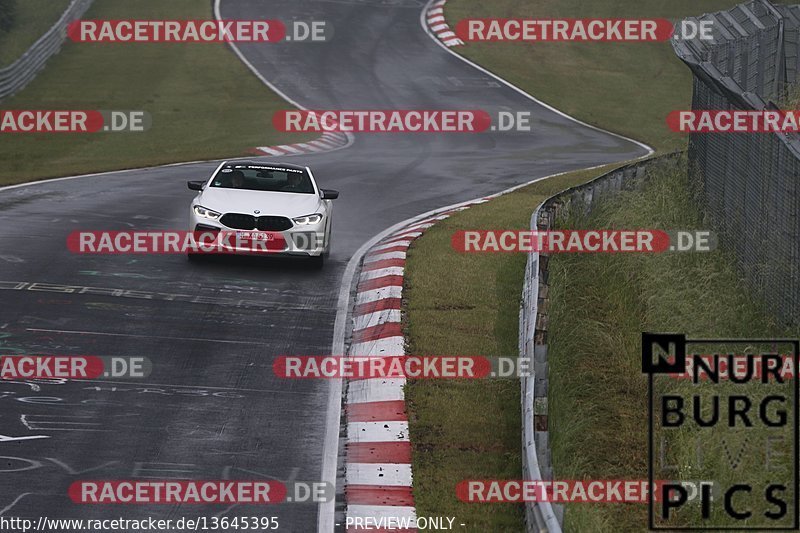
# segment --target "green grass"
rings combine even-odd
[[[586,122],[645,142],[658,149],[672,150],[685,144],[685,138],[667,129],[665,118],[671,110],[690,108],[691,100],[691,77],[689,69],[677,59],[669,43],[485,43],[471,42],[454,50],[504,78],[551,105]],[[667,18],[673,21],[683,17],[726,9],[738,4],[731,0],[594,0],[590,2],[578,0],[449,0],[444,14],[452,28],[460,19],[494,17],[506,18],[521,17],[555,18],[560,17],[585,18],[599,17],[618,18]]]
[[[798,332],[785,331],[744,288],[736,271],[733,258],[722,250],[710,253],[555,255],[550,264],[550,323],[549,340],[551,441],[555,474],[560,479],[585,478],[647,479],[647,385],[641,372],[640,337],[642,331],[679,331],[695,338],[797,336]],[[643,191],[625,193],[600,207],[589,218],[566,221],[565,227],[699,229],[704,227],[683,166],[667,166],[655,172]],[[646,531],[646,505],[579,505],[567,507],[565,531]],[[730,471],[708,470],[691,472],[688,477],[731,482]],[[677,464],[692,464],[692,446],[676,446]],[[756,471],[752,462],[735,475],[741,482]],[[686,382],[675,382],[673,390],[698,392]],[[705,435],[707,444],[720,437]],[[684,514],[680,523],[693,523]],[[689,433],[680,437],[683,444],[688,441]],[[749,432],[751,440],[759,433]]]
[[[15,10],[15,20],[14,25],[9,31],[0,31],[0,68],[8,66],[18,58],[58,20],[70,3],[70,0],[17,0]]]
[[[450,247],[450,237],[455,230],[473,228],[527,228],[532,208],[549,196],[564,188],[586,181],[600,170],[571,173],[532,185],[455,215],[433,227],[413,243],[407,259],[405,324],[410,353],[417,355],[455,355],[517,356],[517,321],[525,256],[521,254],[459,254]],[[499,478],[520,479],[521,473],[519,381],[512,380],[469,381],[419,381],[406,387],[410,416],[410,436],[413,448],[414,494],[419,515],[454,516],[471,531],[521,531],[522,511],[520,506],[468,504],[458,501],[455,495],[455,484],[466,479]]]
[[[712,253],[555,255],[550,264],[550,431],[556,479],[647,479],[647,387],[641,371],[640,340],[641,331],[679,331],[693,337],[791,337],[799,334],[782,328],[743,287],[730,255],[718,250]],[[407,260],[404,319],[410,354],[509,355],[517,354],[518,314],[525,263],[525,254],[459,254],[452,250],[449,239],[456,230],[482,228],[526,228],[533,208],[551,194],[603,173],[602,169],[572,173],[535,184],[455,215],[431,228],[411,246]],[[519,381],[430,381],[414,381],[407,386],[413,454],[414,492],[419,515],[456,516],[471,531],[521,531],[522,507],[508,504],[467,504],[456,500],[454,486],[464,479],[518,479],[521,475]],[[657,169],[642,191],[625,193],[597,209],[589,218],[564,220],[561,227],[705,229],[682,163]],[[646,531],[646,505],[574,504],[567,507],[565,531]],[[730,483],[731,472],[718,468],[685,472],[685,479],[713,479]],[[678,440],[676,463],[692,464],[692,447],[685,445],[691,433]],[[685,393],[691,385],[677,382],[673,390]],[[685,514],[676,523],[699,525]],[[737,451],[742,434],[727,441]]]
[[[151,113],[153,125],[149,131],[137,133],[51,134],[4,134],[0,152],[1,184],[80,173],[138,167],[184,161],[223,158],[243,155],[250,147],[308,140],[309,134],[279,134],[271,125],[272,112],[290,106],[263,85],[224,44],[197,43],[94,44],[69,42],[48,64],[46,69],[22,92],[2,104],[4,109],[95,109],[142,110]],[[84,18],[113,19],[143,18],[148,19],[208,19],[212,17],[209,0],[136,0],[103,0],[96,2]]]
[[[640,336],[642,331],[678,331],[697,336],[753,336],[786,334],[744,288],[731,258],[721,251],[707,254],[556,256],[550,265],[550,426],[556,478],[647,478],[646,384],[641,375]],[[430,228],[411,248],[407,264],[404,320],[412,354],[516,355],[518,310],[525,264],[524,255],[458,255],[450,249],[450,237],[457,229],[526,228],[533,209],[548,195],[603,173],[599,170],[551,179],[460,213]],[[690,107],[692,81],[689,70],[676,58],[669,44],[470,43],[455,50],[546,102],[586,122],[647,142],[661,151],[685,147],[685,138],[669,131],[664,120],[669,111]],[[521,506],[466,504],[456,501],[453,488],[460,480],[480,478],[517,479],[521,473],[519,382],[413,382],[408,387],[415,495],[419,514],[454,515],[474,531],[521,531]],[[449,0],[445,13],[451,26],[464,17],[662,17],[674,19],[733,7],[733,0],[622,1],[537,0]],[[696,200],[680,168],[661,170],[644,191],[628,193],[588,219],[569,221],[583,227],[657,227],[683,229],[703,227]],[[568,505],[565,531],[646,531],[646,505]],[[714,472],[691,473],[713,479]],[[677,523],[692,523],[684,514]]]

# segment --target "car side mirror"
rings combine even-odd
[[[192,190],[201,191],[203,190],[203,187],[205,183],[205,181],[188,181],[187,183],[188,189]]]
[[[322,189],[321,191],[322,195],[322,199],[329,200],[333,200],[338,198],[339,196],[339,191],[327,189]]]

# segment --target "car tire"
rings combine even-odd
[[[325,256],[326,255],[322,254],[318,256],[311,256],[309,259],[310,266],[314,269],[323,269],[325,261]]]

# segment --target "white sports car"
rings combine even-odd
[[[188,188],[199,192],[192,202],[190,209],[190,227],[192,231],[280,232],[283,239],[279,241],[280,248],[274,251],[284,255],[308,256],[320,268],[330,251],[332,212],[332,200],[339,196],[339,191],[319,189],[309,168],[290,164],[256,163],[246,162],[224,162],[216,170],[208,181],[188,181]],[[246,253],[249,249],[237,250]],[[196,256],[189,254],[190,260]]]

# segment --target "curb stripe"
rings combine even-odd
[[[393,298],[400,299],[402,295],[402,286],[390,286],[384,288],[376,289],[369,291],[359,292],[356,296],[356,306],[362,305],[368,303],[373,303],[382,299],[388,299]]]
[[[402,487],[411,487],[411,465],[396,463],[391,464],[375,463],[362,464],[360,463],[354,463],[349,465],[345,476],[347,485],[368,485]]]
[[[347,406],[347,416],[349,422],[396,421],[407,421],[407,416],[405,410],[405,402],[401,400],[394,401],[374,402],[355,404],[351,404]]]
[[[400,246],[402,245],[408,247],[414,239],[394,239],[382,241],[382,243],[372,248],[373,254],[375,251],[382,250],[396,246]]]
[[[406,261],[403,259],[387,259],[370,263],[363,268],[361,272],[369,272],[380,269],[396,267],[404,267]]]
[[[316,139],[302,143],[297,143],[286,145],[259,147],[252,148],[248,152],[258,155],[283,156],[287,156],[334,151],[349,145],[349,138],[344,134],[333,134],[326,132]]]
[[[360,343],[352,343],[350,351],[350,355],[357,356],[398,356],[404,354],[405,342],[404,336],[396,336]]]
[[[414,502],[411,486],[394,486],[350,485],[344,490],[348,501],[352,505],[413,506]]]
[[[358,284],[358,292],[391,286],[403,286],[403,275],[389,275],[363,281]]]
[[[359,517],[374,517],[378,518],[385,517],[389,517],[402,519],[405,518],[414,519],[414,524],[416,521],[416,515],[414,507],[386,506],[356,505],[347,505],[347,512],[348,516]],[[401,529],[385,530],[386,531],[402,532],[405,531],[416,531],[416,529],[411,529],[405,530]],[[368,530],[372,532],[376,530]]]
[[[409,441],[408,434],[408,423],[403,421],[395,421],[393,422],[358,422],[348,423],[347,428],[348,439],[352,442],[394,442]]]
[[[366,263],[370,263],[378,260],[396,258],[400,258],[405,259],[406,255],[407,246],[404,246],[395,246],[381,250],[376,253],[368,254],[364,261]]]
[[[347,445],[347,463],[411,463],[411,446],[410,442],[387,442],[383,443],[352,443]]]
[[[375,301],[362,303],[355,307],[353,313],[354,317],[366,314],[370,314],[381,311],[388,310],[401,310],[402,300],[401,298],[384,298]]]
[[[384,259],[406,259],[406,249],[402,247],[398,247],[401,249],[393,250],[390,253],[385,250],[379,250],[378,253],[372,254],[367,255],[364,259],[364,263],[373,263],[376,261],[380,261]]]
[[[380,379],[375,378],[363,380],[353,381],[349,386],[347,392],[347,404],[386,401],[404,400],[403,389],[406,383],[405,378],[385,379]]]
[[[373,268],[362,272],[361,281],[365,281],[382,277],[387,276],[404,276],[404,266],[400,266],[398,267],[390,267],[377,269]]]
[[[391,337],[402,336],[402,327],[400,323],[386,323],[354,331],[353,336],[353,343],[362,343]]]
[[[425,15],[428,28],[432,34],[433,34],[447,47],[461,46],[465,44],[450,28],[444,15],[444,7],[447,0],[443,0],[433,3]]]
[[[384,309],[384,310],[371,313],[363,313],[365,314],[353,318],[353,332],[362,331],[368,328],[373,328],[385,324],[395,323],[399,324],[401,320],[400,309]]]

